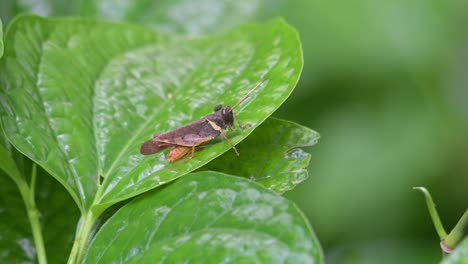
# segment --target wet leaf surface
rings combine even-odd
[[[263,123],[247,138],[236,147],[241,154],[237,158],[232,151],[227,152],[213,161],[198,170],[211,170],[246,177],[261,184],[270,189],[280,193],[290,190],[303,181],[308,178],[307,166],[310,160],[310,154],[304,151],[303,148],[312,146],[317,143],[320,136],[317,132],[289,121],[274,118],[270,117]]]
[[[125,205],[112,217],[103,226],[89,245],[84,261],[86,263],[141,263],[149,261],[160,263],[178,263],[189,262],[219,263],[224,261],[236,263],[246,261],[260,263],[319,263],[323,260],[321,250],[315,235],[304,217],[294,204],[260,185],[241,178],[214,172],[198,172],[189,175],[160,190],[150,192]]]
[[[197,152],[192,161],[169,163],[165,157],[165,152],[143,157],[139,152],[141,143],[151,138],[153,134],[171,130],[211,113],[214,105],[221,103],[232,106],[261,80],[266,80],[244,103],[235,110],[240,119],[252,125],[249,129],[227,133],[233,143],[239,143],[286,100],[296,83],[302,68],[302,56],[297,32],[279,18],[261,25],[248,25],[224,34],[201,38],[187,38],[163,35],[141,27],[79,19],[45,19],[33,16],[23,16],[10,25],[5,55],[0,66],[1,102],[0,113],[7,137],[17,149],[39,164],[64,185],[82,210],[87,210],[92,206],[104,208],[164,184],[200,167],[229,149],[229,143],[221,141]]]

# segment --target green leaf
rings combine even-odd
[[[255,181],[274,191],[281,193],[290,190],[303,181],[308,178],[308,173],[306,168],[310,160],[310,154],[300,149],[303,147],[313,146],[319,140],[319,134],[311,129],[301,126],[295,123],[270,117],[263,123],[247,138],[236,147],[241,154],[237,159],[232,152],[228,152],[201,168],[199,170],[211,170],[223,172],[229,174],[243,176]]]
[[[89,245],[83,263],[144,263],[149,261],[163,263],[219,263],[226,260],[236,263],[322,263],[322,254],[320,245],[306,219],[293,203],[259,185],[244,179],[214,172],[199,172],[191,174],[160,190],[145,194],[121,208],[99,231]]]
[[[445,257],[441,263],[444,264],[468,264],[468,237],[466,237],[455,249],[455,250],[446,257]]]
[[[161,32],[179,33],[196,35],[213,32],[220,32],[224,30],[231,29],[247,21],[251,21],[258,11],[262,9],[262,0],[240,0],[236,1],[224,0],[199,0],[195,2],[188,0],[167,0],[153,1],[143,0],[125,1],[107,0],[67,1],[43,0],[39,2],[8,0],[1,0],[0,5],[0,14],[8,20],[20,13],[32,13],[43,16],[89,16],[119,21],[129,21],[147,26]]]
[[[11,153],[7,150],[5,146],[12,147],[9,145],[5,144],[4,140],[3,135],[0,135],[0,160],[2,160],[2,162],[0,162],[0,170],[3,170],[10,178],[16,182],[21,178],[22,178],[22,176],[13,159],[11,156]],[[4,133],[3,132],[0,126],[0,133]]]
[[[171,130],[211,113],[214,105],[221,103],[232,106],[261,80],[266,80],[236,111],[240,119],[253,126],[242,131],[236,130],[228,132],[228,137],[235,143],[240,142],[284,102],[297,82],[303,64],[300,42],[295,30],[279,18],[261,25],[246,25],[236,30],[219,35],[202,38],[186,38],[162,35],[141,27],[80,19],[47,19],[31,16],[23,16],[11,23],[6,41],[5,56],[0,66],[1,102],[1,120],[7,136],[16,148],[43,167],[65,186],[81,209],[86,212],[91,206],[102,205],[99,211],[117,202],[154,188],[196,169],[230,149],[228,142],[220,140],[197,152],[190,162],[178,161],[170,164],[163,153],[143,157],[139,152],[140,144],[151,138],[153,134]]]

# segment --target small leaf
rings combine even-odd
[[[240,119],[252,125],[249,129],[227,133],[233,143],[238,143],[278,108],[290,94],[298,79],[303,64],[300,44],[296,31],[279,18],[261,25],[248,25],[224,34],[201,38],[186,38],[162,35],[141,27],[78,19],[47,19],[31,16],[22,16],[11,23],[5,45],[5,55],[0,66],[0,116],[6,135],[16,148],[43,167],[65,186],[81,209],[86,212],[91,206],[102,205],[101,210],[117,202],[154,188],[194,170],[230,149],[228,142],[220,141],[198,152],[190,162],[168,163],[164,153],[143,157],[139,152],[141,143],[151,138],[153,134],[171,130],[211,113],[217,103],[233,105],[261,80],[266,80],[236,111]]]
[[[445,257],[441,263],[442,264],[468,264],[468,237],[466,237],[455,249],[455,250],[446,257]]]
[[[320,246],[311,228],[302,214],[293,203],[259,185],[244,179],[214,172],[200,172],[191,174],[161,190],[148,193],[123,206],[99,231],[89,245],[83,263],[144,263],[150,261],[154,263],[220,263],[227,260],[234,263],[248,262],[263,263],[322,263],[322,255]]]
[[[308,178],[308,173],[306,168],[310,160],[310,154],[302,150],[302,147],[307,147],[315,145],[319,138],[319,134],[311,129],[301,126],[295,123],[270,117],[261,125],[247,138],[237,146],[241,156],[237,157],[229,151],[198,170],[209,170],[218,171],[234,175],[244,176],[261,184],[270,189],[280,193],[290,190],[303,181]]]

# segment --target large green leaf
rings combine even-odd
[[[442,264],[468,264],[468,237],[466,237],[456,248],[452,253],[443,259]]]
[[[233,28],[252,19],[261,7],[263,1],[259,0],[240,0],[236,1],[226,0],[199,0],[195,2],[190,0],[161,0],[157,1],[139,0],[128,1],[108,0],[67,1],[47,0],[42,0],[38,2],[10,0],[2,0],[0,3],[0,15],[6,19],[6,22],[19,13],[32,13],[43,16],[71,16],[69,15],[89,16],[121,21],[123,20],[141,24],[152,28],[158,31],[175,33],[198,34],[213,32],[219,32],[224,30]]]
[[[220,141],[198,152],[190,162],[180,161],[170,164],[162,153],[146,157],[139,154],[140,144],[151,138],[152,134],[171,130],[212,112],[213,106],[218,103],[233,105],[261,80],[266,80],[236,111],[240,119],[252,125],[249,129],[230,131],[227,136],[237,144],[273,112],[290,94],[298,79],[302,66],[301,46],[296,31],[279,19],[260,25],[247,25],[225,34],[202,38],[186,38],[166,36],[137,26],[76,19],[47,19],[31,16],[23,16],[14,21],[6,33],[5,54],[0,68],[1,98],[1,120],[7,136],[16,148],[46,169],[66,187],[82,210],[87,210],[91,205],[106,204],[100,209],[166,183],[203,165],[229,149],[229,143]]]
[[[146,194],[125,205],[108,221],[96,235],[88,247],[83,263],[145,263],[150,260],[154,263],[221,263],[225,261],[235,263],[322,263],[322,255],[320,246],[311,228],[302,214],[293,203],[259,185],[244,179],[214,172],[198,172],[183,178],[163,189]]]
[[[202,170],[212,170],[246,177],[259,183],[270,189],[280,193],[290,190],[303,181],[308,177],[307,167],[310,160],[310,154],[302,150],[302,147],[306,147],[314,145],[319,140],[319,134],[312,130],[292,122],[274,118],[268,118],[265,122],[260,125],[252,134],[237,146],[240,155],[237,159],[234,154],[230,152],[226,153],[199,169]]]

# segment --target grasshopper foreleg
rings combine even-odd
[[[238,157],[240,155],[233,143],[232,143],[226,135],[225,130],[223,129],[215,123],[214,122],[207,119],[207,120],[214,130],[219,131],[224,138],[230,145],[235,152]]]

